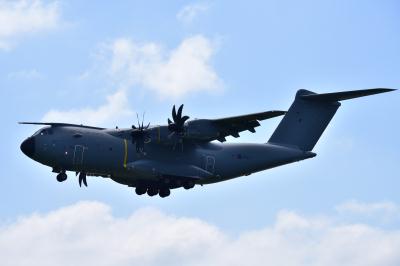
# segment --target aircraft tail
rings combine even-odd
[[[393,89],[376,88],[378,89],[373,89],[339,92],[333,93],[317,94],[313,92],[305,90],[301,90],[297,91],[295,99],[291,106],[274,132],[268,142],[270,143],[288,146],[293,146],[305,151],[311,151],[335,114],[340,105],[339,101],[366,96],[386,92],[393,91]]]

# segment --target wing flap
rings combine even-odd
[[[211,120],[215,127],[218,131],[218,138],[215,138],[222,142],[226,140],[225,137],[230,136],[230,135],[236,138],[240,137],[239,133],[247,130],[255,134],[255,128],[261,125],[260,124],[259,121],[272,118],[283,115],[287,112],[284,111],[267,111],[263,112],[225,118]]]
[[[273,110],[275,111],[270,111],[255,113],[237,116],[223,118],[211,120],[216,123],[223,123],[231,124],[237,122],[235,123],[240,123],[244,121],[257,121],[255,120],[261,121],[263,120],[272,118],[283,115],[287,112],[283,111],[279,111]]]

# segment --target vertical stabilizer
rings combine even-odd
[[[391,91],[394,89],[380,89],[373,89],[341,92],[320,94],[305,90],[299,90],[296,95],[295,99],[288,111],[272,135],[268,142],[271,143],[289,146],[293,146],[305,151],[311,151],[315,145],[340,106],[339,101],[376,94]]]

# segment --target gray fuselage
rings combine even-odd
[[[33,159],[45,165],[52,167],[55,172],[62,170],[79,172],[83,171],[89,175],[111,177],[114,181],[134,187],[141,183],[155,184],[165,176],[169,176],[173,173],[180,176],[199,176],[194,183],[198,184],[206,184],[218,182],[260,171],[285,164],[313,157],[315,153],[302,151],[298,149],[272,144],[221,143],[209,142],[200,143],[186,142],[173,145],[160,142],[156,139],[146,143],[144,152],[137,152],[135,145],[131,141],[125,133],[128,130],[111,129],[102,129],[68,126],[61,127],[44,127],[27,140],[33,143],[33,152],[27,155]],[[151,129],[157,129],[157,125]],[[180,186],[170,186],[175,188]]]

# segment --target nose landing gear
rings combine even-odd
[[[65,182],[63,181],[67,180],[67,175],[65,170],[54,170],[52,171],[57,171],[58,173],[56,177],[57,181],[60,182]],[[87,187],[86,173],[84,172],[76,172],[76,175],[80,174],[79,175],[79,185],[81,188],[82,184],[82,183]]]
[[[62,182],[66,180],[67,178],[67,173],[66,175],[65,171],[61,171],[56,177],[56,178],[58,182]]]

